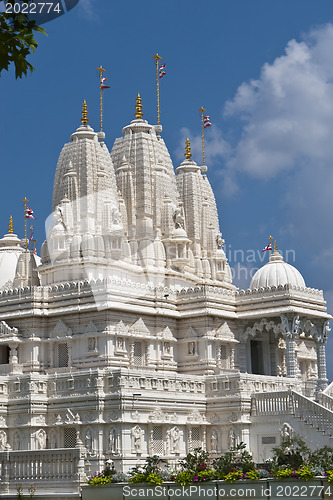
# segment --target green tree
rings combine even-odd
[[[15,78],[22,78],[23,75],[27,76],[28,71],[34,71],[34,67],[27,61],[27,57],[37,49],[38,43],[34,37],[36,32],[46,34],[46,31],[41,27],[37,25],[35,21],[29,19],[26,14],[18,13],[8,13],[4,12],[0,14],[0,75],[3,70],[8,70],[10,64],[14,63],[15,67]],[[6,1],[14,6],[16,0],[8,0]],[[26,0],[27,3],[32,0]]]

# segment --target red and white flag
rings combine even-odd
[[[34,213],[32,209],[27,206],[26,207],[25,214],[25,218],[35,219],[35,217],[33,216],[33,212]]]
[[[110,88],[110,86],[109,86],[104,83],[107,79],[106,77],[102,77],[100,81],[100,85],[102,90],[107,89],[105,88]]]
[[[212,126],[212,123],[210,121],[210,116],[206,115],[208,116],[204,116],[203,118],[204,128],[206,128]]]
[[[34,255],[37,255],[37,251],[35,247],[33,251]]]
[[[165,75],[166,75],[165,67],[166,67],[165,63],[159,66],[159,78],[161,78]]]
[[[263,252],[267,251],[272,250],[272,246],[270,242],[262,251]]]

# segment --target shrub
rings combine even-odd
[[[304,440],[300,436],[296,436],[292,438],[289,437],[282,441],[280,445],[273,448],[273,468],[276,469],[281,466],[286,466],[291,469],[298,469],[303,463],[308,461],[310,454],[310,449],[306,445]]]
[[[181,470],[187,470],[193,472],[193,473],[207,469],[207,464],[209,456],[209,453],[205,451],[200,448],[195,448],[192,453],[188,453],[186,457],[181,461],[179,463]]]
[[[333,469],[333,450],[330,446],[325,446],[315,451],[311,452],[309,458],[309,463],[315,467],[320,467],[324,469],[324,470],[328,470]]]
[[[224,476],[235,469],[240,470],[244,473],[248,472],[255,469],[251,454],[247,451],[245,443],[241,442],[240,444],[228,451],[223,455],[213,461],[213,465],[218,479],[224,479]]]

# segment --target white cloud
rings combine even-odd
[[[330,55],[333,51],[333,26],[329,24],[311,32],[303,42],[292,40],[287,44],[285,54],[270,64],[264,64],[259,79],[243,84],[239,87],[233,100],[225,104],[225,116],[238,116],[244,123],[242,136],[235,148],[227,164],[229,168],[238,171],[245,171],[258,178],[270,178],[286,170],[296,170],[318,163],[326,163],[332,159],[333,106],[333,69]]]
[[[81,12],[82,16],[90,20],[96,21],[98,18],[97,12],[96,11],[97,7],[97,3],[93,0],[80,0],[79,5]]]

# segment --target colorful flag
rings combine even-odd
[[[107,89],[105,88],[109,88],[111,87],[104,84],[104,83],[107,79],[106,77],[102,77],[100,81],[100,85],[102,90]]]
[[[263,252],[267,251],[272,250],[272,246],[270,242],[262,251]]]
[[[35,247],[33,251],[34,255],[37,255],[37,251]]]
[[[159,66],[159,78],[161,78],[165,75],[166,75],[165,67],[166,67],[165,63]]]
[[[212,123],[210,121],[210,116],[206,115],[208,116],[205,116],[203,117],[204,127],[205,128],[212,126]]]
[[[32,209],[27,206],[26,207],[25,214],[25,218],[35,219],[35,217],[33,216],[33,212],[34,213]]]

